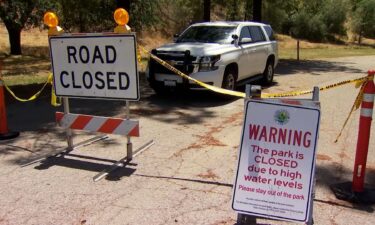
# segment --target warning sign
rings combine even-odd
[[[57,96],[114,99],[139,100],[139,81],[137,69],[137,64],[135,35],[131,34],[105,36],[92,34],[81,34],[77,35],[51,36],[49,40],[52,66],[54,77],[54,85]]]
[[[270,218],[303,222],[307,221],[309,214],[315,162],[315,153],[317,141],[320,113],[319,108],[284,104],[268,101],[251,101],[247,102],[238,163],[237,173],[234,186],[232,208],[241,213]]]

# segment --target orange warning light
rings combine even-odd
[[[129,16],[128,12],[124,9],[123,8],[119,8],[115,10],[114,15],[114,19],[115,21],[118,25],[123,26],[127,24],[129,20]]]
[[[48,12],[44,14],[44,24],[45,24],[50,28],[54,28],[58,26],[58,18],[55,13],[52,12]]]

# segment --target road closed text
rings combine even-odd
[[[130,81],[129,76],[126,72],[100,71],[86,71],[79,73],[75,71],[63,70],[60,74],[60,82],[62,87],[66,88],[83,89],[90,89],[94,88],[98,89],[119,90],[127,90],[129,87],[129,83]],[[83,45],[84,46],[66,46],[66,53],[69,64],[112,64],[116,63],[117,57],[117,53],[115,47],[110,45],[100,46],[95,45],[91,47]]]
[[[123,99],[136,101],[140,99],[139,90],[139,78],[138,76],[135,35],[131,34],[102,35],[98,34],[82,34],[78,35],[73,35],[51,36],[49,40],[54,78],[54,86],[56,95],[63,97],[82,97],[112,99]]]
[[[90,71],[86,71],[82,74],[78,75],[73,71],[67,72],[69,71],[62,71],[60,75],[60,79],[61,85],[65,88],[83,89],[81,88],[90,89],[95,88],[99,89],[118,90],[127,90],[129,87],[129,75],[124,72],[106,72],[98,71],[92,74]]]

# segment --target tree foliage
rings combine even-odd
[[[206,14],[203,6],[211,5],[210,14],[220,14],[222,20],[252,20],[254,16],[253,7],[255,3],[261,2],[262,8],[262,21],[271,24],[276,31],[280,33],[291,34],[296,37],[316,41],[333,40],[336,35],[345,35],[349,24],[351,31],[361,37],[375,37],[375,0],[269,0],[265,1],[253,0],[144,0],[82,0],[78,1],[64,0],[0,0],[0,17],[7,29],[10,37],[11,49],[11,54],[20,54],[20,34],[22,30],[31,26],[41,25],[43,13],[49,10],[56,11],[60,19],[60,25],[68,31],[91,32],[111,31],[115,25],[112,14],[118,5],[129,9],[130,17],[129,25],[136,31],[141,31],[148,27],[154,27],[165,33],[179,32],[189,24],[209,19],[206,6]],[[215,11],[219,6],[220,12]]]
[[[44,12],[54,7],[55,6],[53,2],[44,0],[4,0],[0,2],[0,18],[4,23],[8,31],[11,48],[11,54],[17,55],[21,55],[21,48],[20,41],[22,28],[23,29],[39,23]]]
[[[355,33],[359,36],[358,39],[359,44],[361,41],[361,37],[364,37],[375,38],[375,1],[373,0],[363,0],[358,2],[357,3],[354,8],[351,25],[352,25],[352,29],[354,33]]]

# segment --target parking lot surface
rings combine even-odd
[[[132,163],[117,170],[101,181],[94,182],[93,177],[126,154],[126,137],[110,135],[108,139],[77,149],[64,157],[56,157],[25,167],[20,165],[66,146],[64,130],[55,126],[54,113],[63,109],[50,107],[48,97],[43,97],[32,103],[12,103],[7,106],[9,128],[22,132],[18,139],[0,142],[0,224],[172,224],[200,224],[223,225],[236,223],[236,214],[231,208],[232,187],[236,170],[238,149],[243,121],[244,99],[223,98],[218,95],[206,92],[174,93],[164,96],[155,95],[141,75],[141,101],[131,103],[131,118],[140,120],[140,138],[132,138],[134,150],[150,140],[156,141],[154,145],[133,159]],[[357,205],[336,199],[329,186],[340,182],[351,181],[358,133],[359,110],[353,114],[338,142],[334,142],[350,110],[358,92],[353,84],[320,92],[321,110],[321,120],[316,162],[316,194],[314,202],[314,224],[341,225],[359,224],[366,225],[375,224],[374,205]],[[276,71],[273,85],[262,90],[266,93],[279,93],[292,90],[305,90],[367,75],[367,70],[375,68],[375,56],[365,56],[311,61],[282,61]],[[71,112],[104,116],[125,117],[125,101],[71,99]],[[373,121],[366,174],[366,187],[375,188],[375,125]],[[77,131],[74,140],[75,144],[95,135]],[[289,224],[284,222],[259,219],[260,223]],[[308,95],[296,98],[312,98]]]

